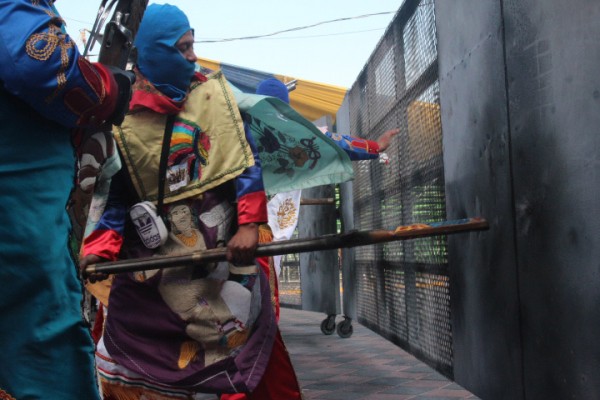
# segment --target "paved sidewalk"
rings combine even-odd
[[[281,312],[280,328],[298,376],[305,400],[440,400],[477,399],[477,397],[446,378],[402,349],[354,321],[352,322],[354,334],[349,338],[343,339],[336,334],[325,336],[320,329],[320,324],[325,318],[325,314],[283,308]],[[197,400],[216,400],[215,396],[205,395]],[[338,316],[338,322],[343,319]]]

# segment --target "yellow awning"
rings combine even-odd
[[[228,80],[243,91],[253,93],[258,83],[264,79],[270,77],[274,77],[285,83],[296,81],[296,89],[290,92],[290,105],[299,113],[311,122],[325,116],[330,116],[334,122],[338,110],[346,95],[347,89],[343,87],[316,82],[294,77],[253,70],[246,68],[223,63],[217,61],[204,58],[198,58],[198,62],[203,68],[214,71],[217,70],[222,70]]]

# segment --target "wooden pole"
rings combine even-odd
[[[342,234],[332,234],[319,237],[273,242],[259,245],[255,253],[256,257],[268,256],[352,247],[432,236],[472,231],[485,230],[489,228],[488,222],[482,218],[469,218],[461,220],[454,220],[428,224],[417,224],[401,226],[393,230],[381,230],[355,231]],[[88,265],[85,270],[86,274],[102,273],[109,274],[194,265],[199,265],[226,260],[226,248],[222,247],[208,250],[195,252],[188,255],[172,256],[157,256]]]

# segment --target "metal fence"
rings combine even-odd
[[[361,230],[393,227],[420,222],[426,223],[445,219],[445,202],[436,36],[434,5],[432,0],[416,1],[406,0],[349,92],[350,125],[352,134],[375,140],[384,131],[397,127],[403,128],[401,133],[386,152],[390,160],[389,164],[361,160],[355,163],[354,200],[354,228]],[[447,376],[452,376],[452,336],[450,320],[450,303],[446,237],[434,237],[358,248],[355,251],[357,314],[359,322],[406,349]]]
[[[281,263],[281,272],[279,276],[279,296],[281,305],[290,308],[301,308],[301,287],[300,264],[299,254],[295,253],[282,256]],[[297,238],[297,234],[295,234],[293,238]]]

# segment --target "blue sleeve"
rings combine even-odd
[[[328,131],[324,133],[347,153],[349,157],[352,161],[361,160],[375,159],[379,157],[379,147],[377,142],[348,135],[332,133]]]
[[[124,233],[124,228],[127,215],[127,210],[128,208],[124,199],[121,193],[120,186],[121,182],[117,176],[111,183],[111,187],[109,193],[109,195],[105,209],[95,229],[106,230],[112,230],[122,236]]]
[[[238,202],[238,224],[255,223],[262,223],[267,221],[266,195],[262,178],[262,168],[257,148],[250,132],[249,124],[244,124],[246,138],[254,155],[255,164],[245,169],[243,173],[235,179],[236,194]]]
[[[242,174],[236,178],[236,193],[238,200],[245,195],[253,192],[264,191],[264,186],[262,178],[262,169],[258,151],[253,138],[250,132],[249,124],[244,124],[246,138],[252,151],[255,162],[253,166],[246,168]]]
[[[23,100],[45,117],[68,127],[75,127],[80,117],[64,100],[65,94],[76,88],[78,99],[89,99],[91,105],[97,104],[105,93],[98,93],[98,87],[94,88],[89,79],[86,80],[78,62],[80,57],[75,43],[64,31],[64,22],[48,0],[0,0],[0,60],[0,83],[7,91]]]

